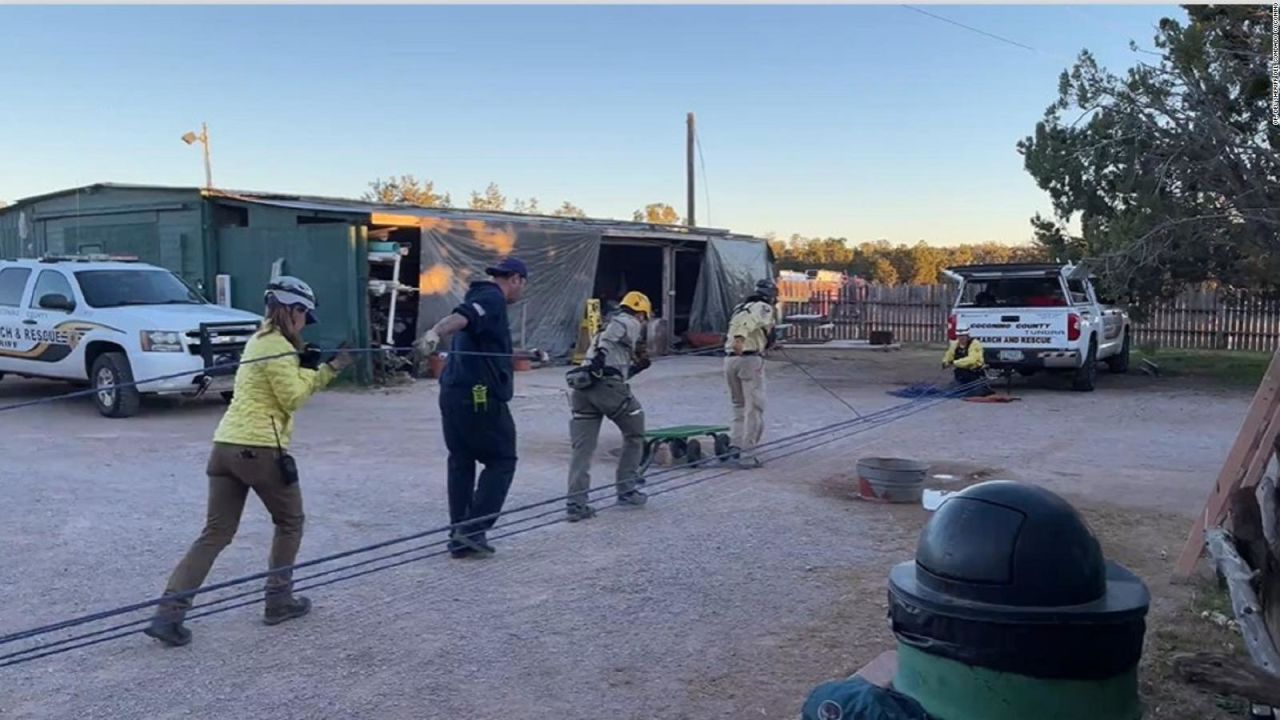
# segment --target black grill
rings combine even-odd
[[[197,331],[188,332],[186,336],[199,341],[190,346],[190,353],[202,357],[207,375],[212,377],[234,375],[240,356],[249,339],[257,329],[256,324],[248,324],[241,322],[229,322],[225,323],[202,323]]]

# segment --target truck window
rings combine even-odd
[[[1071,300],[1073,304],[1086,304],[1089,302],[1087,292],[1083,280],[1077,279],[1068,280],[1068,286],[1071,296]]]
[[[29,308],[39,308],[39,299],[48,294],[57,294],[71,300],[76,299],[68,279],[60,272],[53,270],[43,270],[38,277],[34,290],[28,304]]]
[[[95,308],[147,305],[190,304],[206,304],[202,297],[171,272],[163,270],[83,270],[75,273],[87,304]]]
[[[7,268],[0,271],[0,306],[7,307],[19,307],[21,299],[31,272],[29,268]]]
[[[1060,283],[1056,278],[1007,278],[967,281],[958,303],[959,307],[1009,307],[1064,306],[1068,304]]]

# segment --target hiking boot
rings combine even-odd
[[[489,557],[495,554],[495,549],[488,543],[484,533],[480,532],[467,535],[456,533],[451,536],[451,542],[461,549],[465,551],[466,555],[454,555],[454,557],[465,557],[469,556],[482,557]]]
[[[733,462],[733,466],[737,469],[747,470],[756,469],[763,467],[763,463],[758,457],[752,456],[739,456]]]
[[[566,509],[567,522],[576,522],[593,518],[596,514],[596,510],[589,505],[581,504],[569,504]]]
[[[148,627],[143,630],[145,634],[171,647],[178,647],[188,645],[192,638],[192,633],[183,626],[183,613],[166,612],[160,611],[152,619]]]
[[[647,503],[648,497],[644,492],[637,490],[631,490],[617,496],[617,504],[621,506],[642,507]]]
[[[470,547],[451,537],[447,544],[449,555],[455,559],[463,559],[472,555],[472,551]]]
[[[311,607],[310,600],[302,596],[296,596],[283,601],[269,601],[264,612],[264,623],[268,625],[275,625],[293,619],[299,618],[309,614]]]
[[[733,464],[741,455],[741,449],[735,446],[730,446],[726,452],[719,458],[722,463],[729,464]]]

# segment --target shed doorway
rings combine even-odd
[[[605,240],[600,249],[593,293],[593,297],[600,300],[602,313],[606,315],[616,310],[621,299],[627,292],[638,291],[645,294],[652,303],[655,317],[666,317],[663,288],[664,248],[658,245],[617,244]]]

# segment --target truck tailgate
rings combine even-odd
[[[972,337],[988,347],[1030,349],[1065,348],[1071,346],[1067,336],[1070,308],[1008,308],[956,309],[957,325],[968,325]]]

